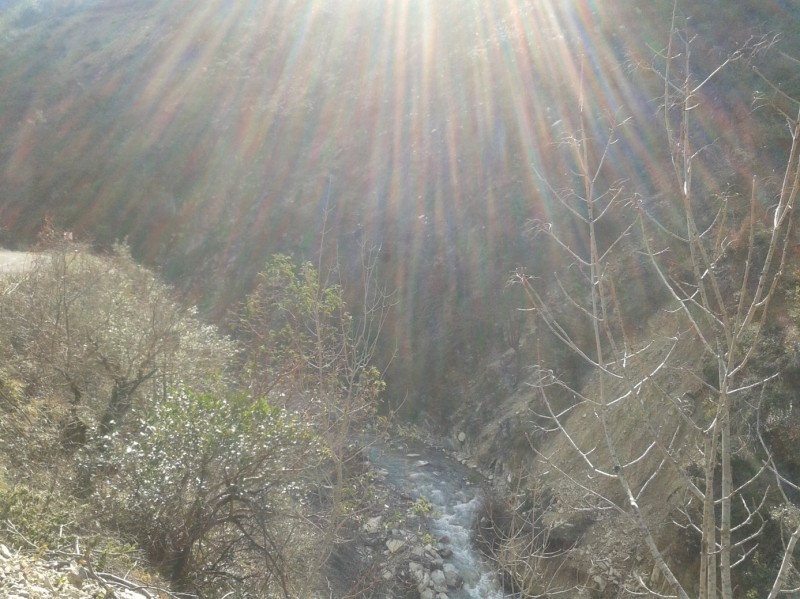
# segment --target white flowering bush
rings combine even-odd
[[[288,591],[303,551],[307,551],[311,532],[303,522],[304,501],[303,484],[326,454],[316,434],[300,419],[263,399],[252,399],[244,394],[193,393],[179,388],[141,417],[136,430],[127,435],[116,434],[113,445],[114,476],[110,477],[107,486],[98,489],[98,498],[117,523],[128,523],[142,545],[178,587],[195,591],[226,584],[230,580],[248,581],[247,587],[266,593]]]
[[[0,280],[0,355],[5,364],[7,378],[20,386],[27,405],[19,405],[34,421],[28,431],[33,436],[32,443],[16,443],[3,448],[16,457],[35,448],[42,460],[52,459],[62,448],[74,452],[88,447],[97,449],[107,437],[125,425],[131,410],[163,397],[174,386],[181,383],[197,390],[221,391],[231,380],[231,364],[237,352],[237,345],[197,319],[193,309],[182,306],[154,273],[135,263],[125,245],[117,245],[110,256],[91,255],[87,247],[72,243],[57,245],[40,254],[28,270],[3,274]],[[35,414],[27,407],[39,406]]]

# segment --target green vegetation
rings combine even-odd
[[[422,516],[428,516],[431,512],[433,508],[433,505],[429,499],[425,496],[421,496],[420,498],[416,500],[412,506],[412,511],[415,515]]]
[[[390,298],[374,287],[367,267],[364,290],[375,299],[374,310],[355,319],[347,312],[339,285],[321,283],[318,272],[306,263],[297,269],[286,256],[276,256],[261,276],[262,283],[235,318],[239,340],[234,341],[196,319],[195,312],[176,301],[170,289],[132,259],[124,245],[115,246],[110,256],[93,255],[86,247],[54,241],[25,272],[4,274],[0,280],[0,333],[4,367],[0,381],[0,430],[4,431],[0,454],[6,479],[0,491],[0,540],[42,551],[90,552],[95,564],[130,564],[136,551],[143,552],[175,589],[209,596],[310,596],[319,582],[317,576],[343,532],[354,526],[376,495],[370,476],[351,459],[358,449],[350,440],[375,417],[376,401],[384,386],[380,373],[369,363]]]

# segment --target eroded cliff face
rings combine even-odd
[[[508,379],[508,368],[514,358],[510,352],[491,365],[473,384],[472,392],[454,414],[450,442],[490,478],[488,519],[478,524],[479,539],[497,560],[509,588],[548,593],[569,589],[591,597],[628,596],[634,593],[670,592],[630,506],[635,501],[653,540],[687,592],[698,592],[700,535],[694,528],[702,518],[702,506],[689,487],[703,487],[704,437],[694,423],[711,423],[714,417],[706,376],[711,378],[702,346],[681,330],[675,314],[659,309],[641,326],[626,353],[628,364],[610,363],[604,376],[598,370],[586,377],[571,391],[555,382],[553,372],[540,370],[536,365],[537,332],[529,329],[523,342],[525,377],[516,388]],[[754,433],[743,417],[735,428],[739,434],[734,476],[738,485],[762,465],[755,449],[746,447]],[[755,566],[745,561],[737,595],[745,592]],[[610,451],[614,451],[623,467],[627,490],[612,466]],[[746,502],[757,502],[767,491],[767,483],[756,485]],[[631,388],[641,392],[631,401]],[[769,521],[768,509],[761,513]]]

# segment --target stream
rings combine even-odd
[[[478,486],[482,479],[476,472],[452,459],[443,452],[418,443],[396,448],[373,446],[370,451],[370,460],[378,468],[386,471],[386,482],[398,490],[408,494],[416,500],[424,496],[433,504],[430,532],[437,539],[445,536],[450,538],[449,547],[454,554],[447,560],[454,566],[464,582],[462,588],[448,590],[448,598],[453,599],[500,599],[504,596],[491,571],[485,564],[478,550],[473,546],[471,529],[473,521],[482,501]]]

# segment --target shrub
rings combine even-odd
[[[324,449],[315,434],[296,417],[262,399],[254,400],[243,394],[200,394],[178,389],[139,418],[138,430],[128,435],[115,434],[108,466],[116,473],[106,487],[98,488],[98,499],[117,523],[128,527],[161,568],[180,588],[196,590],[215,586],[224,578],[252,579],[251,586],[282,591],[292,577],[292,553],[303,554],[311,531],[302,524],[303,481],[324,456]]]

